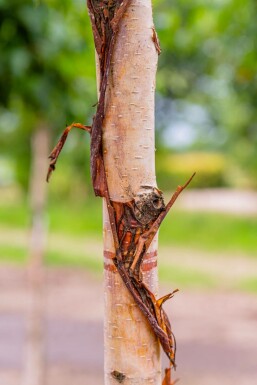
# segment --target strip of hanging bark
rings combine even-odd
[[[57,144],[54,148],[48,158],[52,160],[51,161],[49,165],[47,176],[46,179],[48,183],[50,178],[50,177],[56,166],[55,166],[62,149],[66,141],[67,137],[69,133],[72,128],[78,128],[86,131],[90,133],[91,133],[91,126],[87,126],[83,125],[80,123],[73,123],[67,127],[66,128],[63,133]]]
[[[178,383],[179,379],[177,379],[173,381],[171,378],[171,368],[166,368],[165,371],[165,375],[163,380],[162,385],[176,385],[174,384]]]
[[[152,26],[153,34],[152,39],[155,45],[156,50],[159,56],[161,54],[161,50],[160,43],[157,33],[154,26],[153,28]]]
[[[147,287],[142,280],[141,266],[148,249],[162,222],[180,194],[188,185],[195,174],[182,186],[178,186],[175,192],[166,206],[164,204],[163,197],[161,191],[157,189],[151,194],[148,194],[130,202],[123,203],[111,201],[109,196],[106,178],[104,170],[102,157],[100,155],[99,160],[101,180],[102,192],[107,201],[107,208],[110,220],[116,253],[113,257],[113,262],[117,269],[124,283],[142,312],[146,317],[153,331],[158,338],[171,363],[175,368],[176,343],[168,317],[162,307],[163,303],[172,297],[177,290],[157,300],[154,295]],[[77,123],[67,127],[62,136],[52,152],[50,156],[52,160],[49,167],[48,178],[56,162],[67,137],[68,133],[73,126],[84,130],[86,126]]]
[[[100,67],[100,86],[99,99],[96,113],[93,120],[91,138],[91,160],[90,164],[91,170],[91,175],[94,191],[96,196],[105,197],[105,184],[102,179],[103,173],[102,173],[104,166],[102,160],[102,126],[105,114],[105,96],[110,65],[111,58],[113,51],[115,41],[115,37],[119,27],[119,23],[123,15],[130,0],[113,0],[109,1],[87,0],[87,4],[91,21],[96,50],[98,55]]]
[[[174,292],[165,296],[158,300],[142,281],[141,266],[147,251],[163,220],[171,208],[182,191],[188,186],[194,175],[194,173],[183,186],[179,186],[165,208],[163,198],[160,189],[153,193],[152,197],[146,201],[142,198],[139,209],[139,202],[128,202],[126,203],[110,202],[115,211],[116,227],[116,231],[119,243],[114,242],[117,253],[113,261],[118,270],[123,281],[135,300],[140,309],[146,317],[155,334],[159,339],[161,344],[171,363],[175,368],[176,343],[168,317],[162,307],[163,303],[174,296]]]

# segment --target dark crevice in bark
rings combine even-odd
[[[123,381],[124,381],[126,377],[125,374],[122,373],[116,370],[113,370],[111,373],[112,377],[118,381],[116,382],[123,383]]]

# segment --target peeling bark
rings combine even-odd
[[[106,385],[120,383],[126,378],[126,384],[152,384],[161,385],[159,341],[169,359],[171,366],[175,367],[176,344],[169,320],[162,306],[165,301],[171,298],[177,290],[157,300],[157,235],[160,225],[181,192],[187,187],[193,176],[183,186],[179,186],[166,206],[161,192],[156,185],[154,158],[154,98],[157,57],[160,52],[159,42],[153,24],[150,0],[87,0],[99,65],[99,99],[96,112],[91,129],[78,123],[71,125],[88,131],[91,135],[91,174],[95,195],[104,197],[104,232],[105,302],[106,306],[105,331],[105,381]],[[50,156],[51,160],[48,177],[55,166],[58,156],[70,130],[67,129]],[[170,383],[170,371],[166,372],[164,385]]]

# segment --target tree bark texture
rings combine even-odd
[[[67,127],[58,143],[50,155],[51,160],[47,180],[54,168],[69,131],[75,127],[91,132],[91,176],[95,195],[104,198],[104,240],[105,298],[105,385],[112,385],[123,382],[127,385],[161,384],[160,357],[160,344],[169,359],[171,366],[175,366],[175,341],[168,318],[161,305],[173,296],[173,292],[157,300],[157,236],[160,225],[179,195],[192,179],[192,176],[185,185],[178,187],[165,207],[162,193],[156,186],[154,152],[154,99],[157,58],[160,49],[157,36],[153,25],[151,4],[151,0],[87,0],[95,44],[97,60],[99,100],[91,128],[76,122]],[[163,384],[171,385],[170,370],[167,370]]]
[[[154,132],[154,103],[155,81],[158,54],[152,39],[153,33],[153,26],[151,2],[134,0],[130,2],[119,25],[111,61],[105,100],[105,117],[103,123],[103,155],[109,193],[112,201],[117,202],[117,207],[126,207],[125,211],[121,213],[120,238],[124,236],[127,228],[127,236],[123,240],[124,250],[126,244],[131,247],[133,234],[129,232],[134,214],[133,209],[118,203],[131,202],[135,199],[140,200],[142,195],[145,199],[156,189],[154,151],[155,153]],[[108,211],[105,202],[104,207],[104,257],[105,327],[104,331],[105,349],[105,385],[117,384],[119,380],[127,384],[150,384],[159,385],[161,381],[160,348],[158,339],[123,282],[112,260],[115,253],[115,248],[110,224]],[[156,296],[158,289],[157,268],[157,237],[145,257],[141,268],[143,276],[143,281]]]

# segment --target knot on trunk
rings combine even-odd
[[[165,210],[165,206],[162,192],[156,188],[146,186],[142,186],[145,191],[140,191],[134,198],[135,205],[134,214],[137,220],[144,225],[145,225],[153,221],[158,217],[161,212]]]
[[[116,370],[113,370],[111,373],[112,377],[118,381],[120,383],[122,383],[125,379],[126,378],[125,374],[122,373]]]

